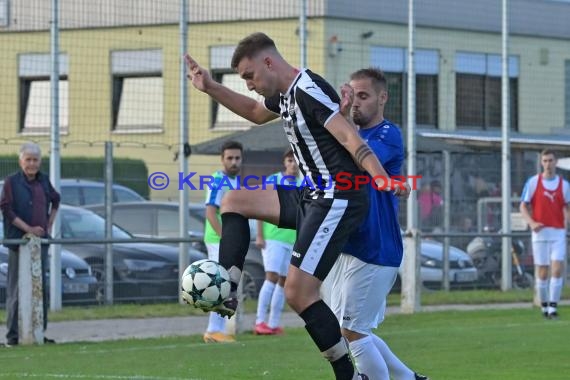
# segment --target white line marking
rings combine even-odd
[[[153,376],[133,375],[124,376],[118,375],[93,375],[71,374],[66,374],[48,373],[36,374],[23,372],[21,373],[11,373],[7,374],[3,373],[0,373],[0,377],[21,378],[48,378],[71,379],[92,379],[125,380],[203,380],[199,378],[195,378],[187,379],[189,378],[171,377],[159,377]]]

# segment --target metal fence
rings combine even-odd
[[[242,174],[268,174],[279,169],[286,140],[281,136],[255,139],[255,134],[244,136],[251,124],[187,85],[181,65],[181,54],[187,51],[212,73],[214,79],[239,92],[257,98],[230,67],[230,60],[238,40],[252,32],[263,31],[271,36],[286,59],[295,66],[307,66],[338,88],[358,68],[373,66],[382,68],[387,76],[389,97],[384,116],[402,127],[404,138],[412,126],[420,138],[425,131],[477,135],[481,139],[452,145],[444,141],[418,138],[416,174],[422,176],[413,206],[418,214],[418,227],[423,233],[448,233],[452,245],[465,251],[474,236],[449,234],[472,233],[482,224],[497,232],[500,228],[500,206],[486,203],[484,219],[477,210],[483,199],[501,196],[501,154],[496,145],[486,144],[486,137],[498,134],[502,119],[501,58],[501,3],[493,0],[474,2],[440,0],[416,1],[414,51],[415,88],[409,86],[407,57],[409,52],[408,3],[383,0],[317,0],[313,1],[243,0],[229,2],[221,0],[140,1],[120,0],[11,0],[0,2],[0,127],[3,143],[0,147],[0,171],[5,175],[17,168],[15,155],[21,142],[32,139],[42,146],[46,160],[54,151],[53,125],[57,124],[62,178],[104,181],[105,141],[113,143],[114,183],[128,187],[146,199],[179,202],[181,193],[174,184],[163,190],[150,189],[147,176],[158,171],[176,179],[185,161],[189,172],[208,175],[220,168],[218,151],[204,149],[205,143],[218,139],[244,139],[245,154]],[[565,16],[570,9],[566,2],[544,1],[539,8],[524,0],[512,0],[508,9],[510,24],[508,40],[509,125],[514,134],[568,135],[570,123],[570,37]],[[531,143],[511,149],[511,196],[520,195],[526,178],[537,172],[537,154],[545,144]],[[86,204],[90,194],[65,192],[63,202],[78,205]],[[190,202],[203,202],[203,190],[190,190]],[[406,202],[401,202],[400,222],[407,226]],[[415,108],[408,109],[413,89]],[[558,139],[562,149],[567,138]],[[92,196],[101,200],[101,191]],[[444,151],[451,157],[445,161]]]

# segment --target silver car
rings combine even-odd
[[[429,288],[440,288],[443,281],[443,270],[444,248],[443,244],[435,240],[427,239],[421,239],[420,246],[420,277],[423,285]],[[449,248],[449,281],[451,286],[459,288],[464,287],[472,287],[477,279],[477,271],[470,256],[464,251],[451,245]],[[400,266],[400,275],[403,270]]]

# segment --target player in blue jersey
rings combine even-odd
[[[324,288],[332,309],[340,322],[343,336],[347,339],[358,371],[367,374],[371,380],[378,379],[416,380],[428,378],[412,371],[394,355],[384,341],[372,332],[383,320],[386,304],[386,298],[394,283],[403,257],[403,245],[398,218],[398,197],[389,192],[370,191],[369,196],[369,212],[363,223],[351,234],[343,251],[325,282]],[[404,157],[404,149],[400,128],[384,118],[384,107],[388,99],[386,80],[382,71],[378,69],[369,68],[356,71],[351,76],[350,89],[344,89],[341,110],[346,117],[350,113],[354,124],[359,128],[359,134],[369,145],[382,164],[390,177],[400,176]]]
[[[205,202],[206,216],[204,234],[204,242],[206,246],[209,259],[218,262],[222,225],[221,227],[220,207],[223,197],[230,191],[237,188],[239,184],[238,175],[241,169],[243,154],[243,147],[241,143],[234,141],[227,141],[222,145],[221,152],[221,161],[223,169],[213,173],[214,182],[211,187],[207,189]],[[226,334],[226,319],[215,312],[210,312],[209,321],[206,331],[203,338],[206,343],[218,343],[235,342],[235,337],[231,334]]]
[[[307,331],[324,358],[328,359],[337,380],[368,379],[355,371],[337,320],[330,308],[320,299],[320,287],[353,230],[366,215],[368,207],[368,188],[353,186],[342,189],[338,187],[338,176],[360,176],[363,168],[372,175],[380,177],[374,180],[383,191],[401,192],[402,188],[385,186],[386,173],[378,159],[358,134],[339,112],[340,99],[334,88],[320,76],[304,68],[297,69],[287,62],[279,52],[273,40],[263,33],[254,33],[239,41],[232,57],[231,65],[245,82],[249,90],[257,92],[265,98],[260,102],[236,92],[213,80],[208,70],[204,69],[189,55],[185,55],[189,78],[196,89],[204,92],[233,112],[256,124],[262,124],[279,117],[283,120],[283,127],[302,175],[323,186],[318,188],[304,187],[298,189],[277,185],[275,189],[235,190],[228,193],[221,204],[222,232],[219,255],[220,262],[229,272],[231,284],[230,296],[214,310],[220,314],[230,316],[234,314],[237,306],[236,292],[250,241],[249,218],[267,221],[284,228],[296,229],[297,234],[285,285],[286,302],[303,319]]]

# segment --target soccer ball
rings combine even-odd
[[[187,303],[200,308],[212,308],[220,304],[229,297],[230,291],[230,282],[229,275],[225,268],[216,262],[208,259],[202,259],[191,264],[185,269],[181,279],[181,289],[182,297]]]

